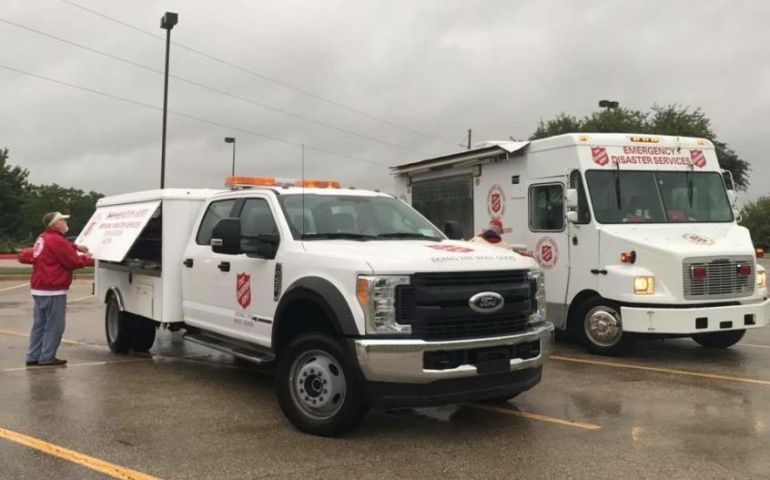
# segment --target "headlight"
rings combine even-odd
[[[634,278],[634,293],[638,295],[650,295],[655,293],[655,276],[639,276]]]
[[[534,294],[532,299],[531,312],[529,319],[531,325],[542,322],[546,320],[546,313],[545,280],[543,270],[530,270],[528,273],[528,277],[530,282],[531,290]]]
[[[767,287],[767,274],[765,270],[760,270],[758,269],[756,273],[756,285],[757,289],[762,289]]]
[[[411,326],[397,323],[396,318],[396,287],[409,284],[409,276],[359,276],[357,280],[357,298],[365,314],[367,334],[411,334]]]

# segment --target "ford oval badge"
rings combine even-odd
[[[505,301],[503,296],[495,292],[481,292],[471,297],[468,302],[471,309],[479,313],[493,313],[498,311],[503,308]]]

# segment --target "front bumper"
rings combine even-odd
[[[466,351],[498,347],[507,347],[540,340],[540,354],[532,359],[512,358],[510,362],[510,372],[539,367],[549,355],[552,349],[554,330],[552,323],[546,322],[515,335],[478,339],[443,341],[427,341],[415,339],[358,339],[354,341],[355,350],[359,366],[366,380],[370,382],[382,382],[408,384],[424,384],[437,381],[472,377],[483,378],[478,372],[477,366],[470,364],[460,365],[455,368],[437,370],[424,368],[424,354],[431,352]]]
[[[621,307],[622,327],[624,331],[640,333],[675,334],[687,335],[720,331],[757,328],[767,326],[770,320],[770,298],[759,302],[730,306],[687,308]]]

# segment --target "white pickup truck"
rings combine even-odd
[[[158,326],[185,331],[185,339],[258,363],[276,362],[276,391],[283,412],[299,430],[317,435],[336,436],[358,424],[369,408],[417,407],[479,400],[508,399],[540,382],[542,365],[552,346],[553,327],[545,318],[544,280],[539,267],[532,259],[497,248],[452,241],[406,203],[382,192],[338,188],[337,182],[303,180],[292,182],[263,177],[234,177],[229,179],[230,191],[166,189],[103,198],[77,242],[87,245],[97,259],[96,292],[105,305],[106,338],[112,352],[145,351],[152,346]]]

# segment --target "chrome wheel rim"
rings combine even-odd
[[[610,347],[618,343],[622,335],[622,327],[620,315],[615,309],[605,306],[601,306],[592,309],[587,315],[585,321],[585,332],[590,341],[595,344],[604,347]]]
[[[340,411],[344,403],[347,389],[346,379],[342,368],[337,360],[326,352],[319,350],[312,350],[302,354],[293,363],[289,377],[289,387],[294,405],[305,415],[315,420],[324,420],[332,417]]]

